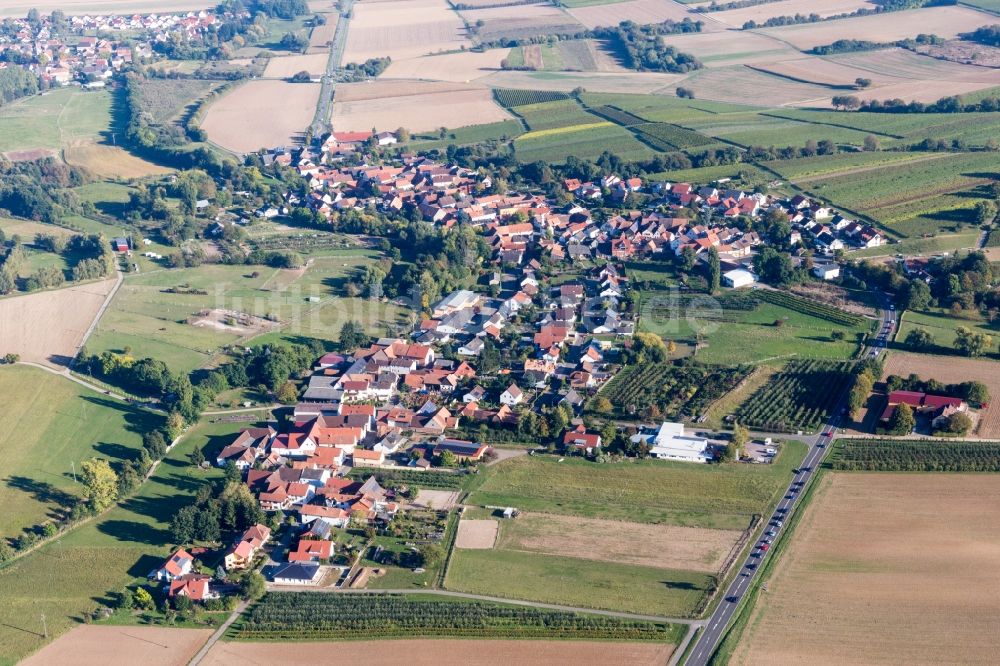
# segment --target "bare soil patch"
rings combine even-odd
[[[66,147],[63,152],[64,161],[71,165],[85,168],[95,175],[102,178],[141,178],[168,174],[174,170],[153,163],[132,155],[120,147],[88,143]]]
[[[990,22],[990,17],[982,12],[959,6],[942,6],[886,13],[817,23],[793,25],[764,29],[761,33],[784,41],[801,50],[807,50],[815,46],[828,44],[846,37],[857,40],[888,42],[911,38],[932,28],[935,35],[947,38],[957,37],[959,33],[972,31]]]
[[[989,527],[1000,520],[1000,479],[997,475],[832,473],[824,476],[787,552],[783,554],[760,599],[731,664],[827,664],[840,666],[966,663],[990,663],[995,660],[995,628],[1000,621],[1000,600],[996,595],[1000,574],[995,564],[1000,554],[1000,532]]]
[[[252,336],[278,329],[280,327],[280,323],[238,311],[222,309],[202,310],[188,321],[192,326],[209,328],[220,331],[228,332],[243,336]]]
[[[314,76],[322,75],[325,71],[328,59],[328,53],[324,51],[319,53],[276,57],[270,59],[264,73],[264,78],[288,78],[301,71],[305,71]]]
[[[335,35],[340,16],[337,12],[321,14],[327,20],[324,25],[315,27],[311,32],[309,46],[306,53],[329,53],[329,44]]]
[[[457,491],[434,490],[421,488],[418,493],[417,497],[410,505],[421,508],[439,510],[449,510],[456,504],[459,494]]]
[[[408,94],[356,101],[335,100],[333,107],[332,123],[335,128],[345,131],[375,128],[379,130],[394,130],[399,127],[404,127],[412,131],[429,131],[442,127],[455,128],[502,121],[512,117],[508,112],[496,104],[489,89],[467,87],[463,90],[443,92]],[[404,89],[409,87],[410,82],[402,82]]]
[[[572,9],[569,13],[581,23],[589,28],[618,25],[622,21],[630,20],[640,24],[660,23],[667,20],[681,21],[685,18],[699,19],[702,15],[690,11],[682,4],[668,0],[625,0],[627,1]],[[715,24],[705,21],[705,30],[715,29]]]
[[[455,544],[455,548],[467,549],[490,550],[495,546],[500,525],[497,520],[489,519],[472,520],[463,518],[459,524]]]
[[[893,374],[905,377],[911,374],[916,374],[924,379],[936,379],[944,383],[959,383],[967,381],[980,381],[986,385],[993,399],[991,406],[978,412],[978,422],[974,434],[979,437],[989,439],[1000,439],[1000,368],[1000,363],[991,360],[946,356],[936,356],[893,351],[889,356],[884,369],[884,377]]]
[[[741,66],[699,70],[685,82],[684,86],[693,89],[698,99],[702,99],[741,104],[756,104],[762,106],[791,106],[813,104],[818,100],[829,99],[831,91],[828,87],[781,78]]]
[[[290,83],[273,80],[255,80],[239,86],[213,103],[208,110],[201,126],[208,134],[210,140],[224,148],[237,152],[249,152],[264,148],[293,144],[309,125],[314,115],[320,90],[320,84],[302,83]]]
[[[189,629],[131,626],[79,625],[22,662],[22,666],[47,666],[53,664],[72,664],[76,666],[130,666],[137,663],[146,666],[185,666],[207,640],[213,631],[206,629]]]
[[[287,644],[271,643],[218,642],[209,652],[202,664],[206,666],[238,666],[250,663],[270,664],[276,666],[298,666],[304,662],[327,663],[333,654],[340,663],[396,664],[404,663],[416,666],[506,666],[513,663],[522,666],[577,666],[586,663],[627,664],[650,666],[667,663],[675,646],[657,643],[591,642],[533,640],[529,641],[507,640],[463,640],[430,639],[426,640],[393,640],[334,642],[297,642],[292,650]]]
[[[426,56],[418,58],[393,61],[381,76],[386,79],[419,79],[450,82],[468,82],[500,70],[501,62],[508,53],[508,49],[492,49],[482,52],[466,51],[458,53]]]
[[[12,162],[33,161],[56,156],[56,151],[48,149],[31,149],[29,150],[16,150],[3,153],[4,157]]]
[[[502,522],[497,547],[506,550],[518,550],[609,562],[713,573],[719,572],[742,533],[738,530],[720,530],[656,524],[644,524],[609,520],[523,512],[515,519]]]
[[[459,17],[444,0],[394,0],[387,2],[360,2],[355,5],[348,33],[344,57],[344,62],[362,62],[368,59],[388,56],[395,60],[417,57],[438,52],[455,50],[472,45],[465,33],[464,25]]]
[[[949,61],[986,67],[1000,67],[1000,48],[985,45],[963,40],[948,40],[942,45],[919,45],[915,48],[919,53]]]
[[[4,353],[18,353],[22,360],[58,367],[76,355],[85,334],[115,283],[114,278],[101,281],[49,291],[0,299],[0,343]]]
[[[755,65],[756,68],[782,76],[823,85],[838,86],[853,86],[855,79],[860,78],[869,78],[875,87],[892,83],[900,83],[901,79],[863,70],[815,56],[804,57],[785,61]]]
[[[471,10],[462,10],[461,16],[470,23],[476,23],[481,20],[485,23],[477,29],[477,36],[484,41],[490,41],[503,38],[519,38],[560,33],[572,33],[581,29],[580,23],[568,12],[548,4],[525,5],[496,7]]]

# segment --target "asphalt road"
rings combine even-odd
[[[806,441],[809,448],[801,466],[797,469],[781,500],[769,517],[763,534],[740,564],[740,572],[730,584],[717,608],[705,623],[703,631],[686,662],[686,666],[705,666],[717,649],[731,620],[739,608],[744,595],[750,587],[769,554],[771,541],[780,537],[784,522],[789,519],[801,494],[805,491],[830,447],[849,395],[845,392],[833,410],[832,415],[818,435]],[[865,349],[863,356],[868,359],[881,356],[896,324],[896,316],[887,296],[879,294],[881,305],[879,330],[874,341]]]

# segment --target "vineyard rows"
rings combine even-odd
[[[348,476],[352,478],[366,478],[373,475],[380,484],[387,485],[405,484],[430,489],[457,490],[461,487],[462,475],[448,472],[444,472],[401,470],[390,470],[352,469]]]
[[[764,289],[754,291],[754,298],[804,314],[829,321],[833,323],[852,327],[859,326],[865,321],[862,316],[846,312],[830,305],[794,295],[787,292]]]
[[[669,123],[645,123],[631,128],[639,133],[641,138],[655,140],[666,145],[668,150],[681,150],[716,143],[716,140]]]
[[[616,375],[602,390],[600,395],[607,398],[620,416],[647,416],[653,407],[665,419],[690,419],[696,417],[713,402],[736,386],[748,374],[748,368],[727,368],[694,364],[679,366],[667,363],[628,366]]]
[[[575,613],[477,602],[459,603],[414,598],[396,594],[375,594],[351,595],[271,592],[247,611],[230,631],[230,638],[242,640],[336,639],[446,636],[467,637],[613,639],[642,640],[668,640],[671,634],[671,625],[660,623],[584,615]]]
[[[500,105],[508,108],[513,107],[548,102],[570,99],[568,94],[554,91],[543,91],[500,89],[496,89],[493,94]]]
[[[1000,442],[950,442],[919,440],[838,440],[831,460],[832,468],[839,470],[892,471],[1000,472]]]
[[[827,420],[846,389],[852,377],[853,362],[806,360],[793,360],[767,384],[754,393],[737,411],[736,417],[740,423],[761,430],[776,432],[815,431]]]
[[[601,106],[589,109],[591,112],[608,120],[624,127],[631,127],[636,125],[647,124],[648,121],[631,113],[610,105]]]

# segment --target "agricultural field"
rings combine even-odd
[[[472,45],[465,33],[465,28],[459,16],[452,10],[445,0],[391,0],[380,2],[360,2],[354,7],[347,38],[343,62],[362,62],[371,58],[389,57],[394,61],[447,51],[458,50]]]
[[[476,38],[483,42],[490,42],[495,40],[527,38],[540,35],[577,32],[583,29],[580,23],[568,12],[551,4],[535,4],[493,7],[470,10],[461,10],[459,13],[466,22],[473,24],[484,23],[476,29]]]
[[[387,80],[406,79],[418,79],[459,83],[464,83],[478,79],[500,70],[502,62],[509,52],[507,49],[491,49],[480,52],[467,51],[437,55],[431,55],[401,60],[394,60],[380,77]]]
[[[940,441],[921,439],[908,440],[898,439],[881,440],[865,439],[855,440],[837,439],[830,460],[830,467],[835,470],[861,471],[952,472],[1000,472],[1000,442],[963,441]]]
[[[990,629],[1000,622],[1000,604],[995,593],[1000,577],[993,564],[1000,540],[995,530],[983,529],[1000,518],[1000,483],[995,475],[927,474],[830,473],[822,476],[787,552],[777,561],[762,602],[754,610],[729,664],[787,663],[833,664],[990,662],[996,649]]]
[[[113,178],[136,179],[170,174],[173,170],[142,159],[116,146],[84,142],[67,146],[63,150],[63,159],[67,164],[87,169],[92,175],[102,178]]]
[[[342,84],[338,87],[331,120],[334,126],[344,130],[365,130],[373,128],[392,131],[403,126],[412,132],[432,131],[442,127],[455,128],[500,122],[512,118],[508,112],[495,103],[489,89],[461,84],[381,80],[375,83]]]
[[[0,538],[12,538],[20,535],[21,530],[58,515],[78,498],[80,490],[72,475],[72,463],[79,470],[81,462],[92,457],[102,457],[117,461],[124,459],[141,446],[141,433],[159,426],[161,417],[106,397],[59,376],[28,366],[0,367],[0,394],[5,395],[0,431],[0,450],[5,460],[0,486],[0,500],[5,508],[0,517]]]
[[[400,311],[390,304],[374,304],[368,300],[343,297],[342,283],[367,261],[366,253],[359,250],[353,255],[314,257],[305,269],[281,269],[218,265],[143,274],[128,277],[86,346],[93,354],[107,349],[120,350],[130,347],[135,355],[159,358],[175,369],[191,370],[207,363],[223,346],[258,336],[271,328],[262,325],[210,325],[202,313],[212,310],[232,310],[261,317],[274,316],[283,335],[305,335],[328,339],[336,336],[341,324],[349,319],[360,321],[370,330],[379,332],[395,321]],[[208,293],[169,293],[168,289],[179,286],[191,291],[204,291]],[[320,297],[320,303],[310,303],[305,300],[312,296]]]
[[[561,638],[655,640],[671,642],[676,639],[678,627],[662,623],[628,620],[483,602],[441,598],[428,595],[369,594],[354,595],[271,592],[245,612],[229,630],[228,638],[240,640],[321,639],[443,637],[449,636],[491,638]]]
[[[148,116],[153,124],[162,125],[176,118],[188,107],[220,86],[220,82],[195,79],[170,79],[148,78],[143,80],[140,87],[141,93],[141,111]]]
[[[182,666],[190,661],[213,632],[209,629],[184,629],[171,627],[79,625],[22,662],[22,666],[44,666],[55,663],[96,664],[109,662],[108,646],[114,644],[114,658],[130,663],[140,663],[167,666]]]
[[[23,360],[55,367],[62,367],[75,356],[88,329],[115,285],[114,278],[100,281],[77,284],[56,289],[0,299],[0,338],[3,342],[3,353],[17,353]]]
[[[61,148],[81,142],[97,142],[110,127],[111,95],[106,91],[84,91],[74,88],[64,88],[22,99],[0,108],[0,122],[5,130],[0,135],[0,152],[10,157],[38,157],[58,154]]]
[[[799,443],[789,443],[775,464],[763,466],[735,465],[707,465],[662,461],[633,461],[616,465],[598,465],[578,459],[558,460],[544,457],[518,457],[495,465],[481,473],[467,501],[480,506],[514,506],[524,511],[562,514],[582,517],[729,530],[743,530],[749,525],[751,516],[770,504],[783,489],[791,470],[799,464],[805,449]]]
[[[466,145],[513,138],[525,132],[520,122],[511,119],[505,121],[448,130],[444,138],[441,138],[440,133],[428,133],[412,135],[411,140],[407,145],[413,150],[423,150],[446,149],[448,145]]]
[[[563,605],[657,615],[664,617],[689,617],[695,615],[707,596],[714,590],[715,577],[702,573],[616,563],[599,562],[563,556],[502,550],[480,550],[455,550],[451,558],[445,585],[450,590]]]
[[[1000,363],[991,360],[966,358],[953,356],[936,356],[893,351],[889,355],[884,368],[884,377],[893,374],[904,377],[914,374],[926,379],[935,379],[944,383],[959,383],[967,381],[980,381],[986,385],[995,400],[1000,394]],[[975,436],[988,439],[1000,439],[1000,409],[995,404],[980,412]]]
[[[733,28],[740,29],[748,20],[761,23],[773,17],[816,14],[825,17],[853,12],[861,8],[873,9],[877,6],[868,0],[781,0],[733,10],[709,12],[700,15],[706,22],[717,21]]]
[[[567,556],[612,564],[616,563],[717,574],[721,571],[728,557],[741,538],[742,531],[646,524],[540,513],[522,512],[515,520],[487,521],[499,526],[499,538],[486,549],[538,553],[544,555]]]
[[[550,640],[426,639],[410,640],[393,640],[334,642],[299,642],[295,644],[295,657],[305,662],[320,663],[332,654],[346,663],[365,661],[371,663],[406,663],[415,666],[458,666],[475,662],[486,653],[498,663],[532,666],[574,666],[590,660],[606,663],[622,662],[639,666],[656,666],[667,663],[676,643],[644,642],[614,642]],[[275,642],[252,643],[218,641],[211,649],[203,662],[207,666],[223,666],[257,660],[267,663],[277,663],[288,656],[288,645]]]
[[[250,152],[261,148],[293,144],[309,125],[313,117],[320,90],[319,84],[303,83],[292,83],[270,80],[254,80],[241,85],[222,96],[210,105],[200,127],[207,132],[210,141],[232,152]]]
[[[656,154],[653,149],[637,140],[628,130],[608,122],[596,122],[533,132],[518,137],[514,143],[515,156],[521,162],[533,162],[539,160],[556,163],[564,162],[571,155],[583,159],[595,160],[605,151],[613,152],[625,161],[647,159]]]
[[[773,432],[816,431],[828,419],[852,377],[853,363],[810,360],[792,360],[766,385],[753,394],[736,412],[737,421],[758,430]]]
[[[335,35],[340,18],[340,14],[336,11],[319,14],[327,21],[322,25],[313,27],[309,36],[309,46],[307,50],[307,54],[321,53],[325,54],[329,54],[329,44]],[[334,8],[331,2],[329,9],[333,10]]]
[[[633,94],[652,94],[665,91],[673,91],[677,83],[683,80],[686,75],[666,73],[648,72],[616,71],[614,67],[606,67],[609,71],[588,72],[516,71],[506,71],[496,72],[477,81],[493,88],[568,92],[581,87],[593,92]]]
[[[291,77],[297,73],[304,70],[315,77],[319,77],[325,72],[329,55],[325,51],[320,53],[301,55],[292,55],[270,58],[263,74],[264,78],[277,78],[282,79]]]
[[[623,21],[632,21],[639,24],[661,23],[667,20],[680,21],[686,18],[697,20],[702,17],[698,14],[694,14],[680,4],[666,0],[623,0],[625,1],[587,6],[577,6],[570,9],[569,14],[586,27],[591,28],[616,26]],[[718,29],[713,23],[706,22],[705,30]]]
[[[599,395],[608,398],[619,418],[645,418],[653,407],[667,421],[695,421],[711,403],[723,396],[745,378],[749,371],[748,367],[731,368],[696,365],[675,366],[669,363],[628,366],[602,388]]]
[[[667,43],[679,50],[694,55],[708,68],[767,63],[801,57],[801,52],[782,41],[755,32],[745,31],[718,31],[672,35],[666,38]],[[749,89],[742,103],[751,104],[771,105],[766,90]]]
[[[762,29],[759,34],[781,40],[800,50],[807,50],[816,46],[825,45],[846,37],[853,39],[886,42],[911,38],[933,27],[933,33],[941,37],[951,38],[989,23],[992,17],[977,10],[960,6],[942,6],[893,12],[889,15],[871,15],[824,22],[793,25]]]

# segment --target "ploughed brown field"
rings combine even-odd
[[[905,474],[835,473],[824,475],[788,549],[782,554],[730,663],[768,665],[799,664],[844,666],[996,663],[996,629],[1000,622],[1000,532],[993,527],[1000,521],[1000,476],[987,474]]]
[[[936,356],[898,352],[893,352],[889,356],[884,368],[884,377],[894,374],[905,378],[914,373],[924,379],[935,379],[946,384],[970,381],[980,381],[986,385],[993,399],[993,405],[977,412],[978,420],[976,430],[972,435],[987,439],[1000,439],[1000,369],[1000,363],[991,360],[945,356]]]
[[[243,84],[213,102],[206,113],[202,126],[211,141],[233,152],[251,152],[262,148],[293,144],[297,135],[304,131],[313,118],[320,90],[320,84],[304,83],[292,83],[276,80],[255,80]]]
[[[208,639],[213,631],[206,629],[184,629],[156,627],[79,625],[22,662],[22,666],[49,666],[55,664],[78,666],[131,666],[138,663],[144,666],[185,666]]]
[[[217,642],[201,663],[205,666],[244,666],[248,664],[267,664],[271,666],[300,666],[305,663],[360,663],[372,665],[405,664],[409,666],[507,666],[513,664],[520,666],[578,666],[582,664],[627,664],[637,666],[666,665],[674,646],[655,643],[618,643],[534,640],[527,641],[505,640],[464,640],[428,639],[337,642],[259,643]]]

